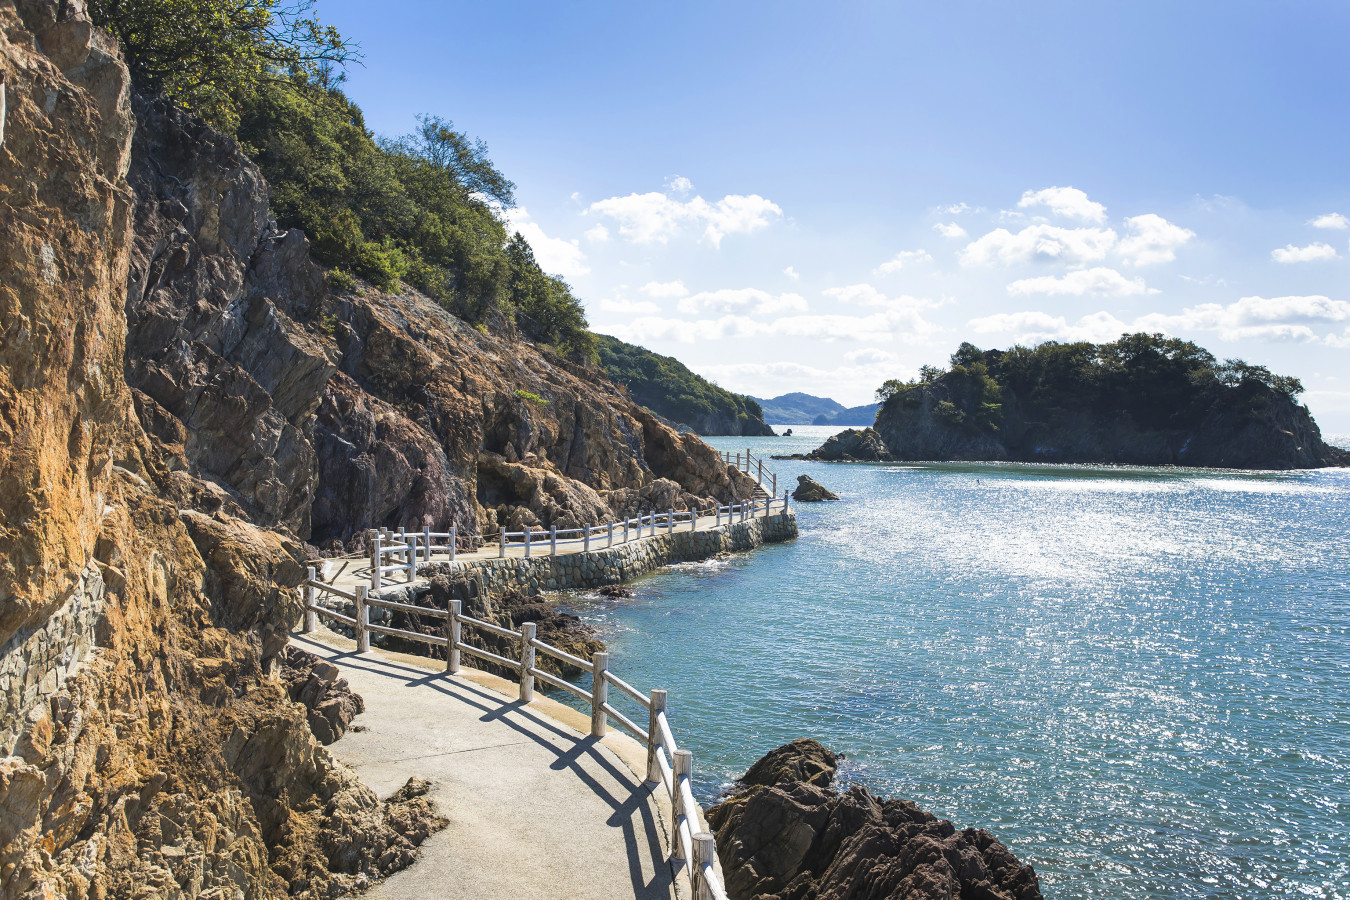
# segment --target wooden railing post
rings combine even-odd
[[[690,816],[691,811],[685,809],[680,784],[681,778],[692,778],[692,752],[681,748],[672,754],[672,804],[671,857],[680,860],[685,859],[683,847],[680,840],[680,819]],[[694,824],[691,818],[690,823],[691,834],[694,829]]]
[[[699,831],[693,834],[693,857],[691,871],[691,882],[693,890],[693,900],[715,900],[712,887],[707,878],[707,872],[713,867],[716,851],[714,834],[706,831]],[[691,832],[695,824],[691,819]]]
[[[405,581],[410,582],[416,579],[416,566],[419,553],[418,546],[418,536],[414,534],[412,535],[405,535],[406,544],[407,548],[403,552],[404,561]]]
[[[715,504],[715,525],[720,528],[721,524],[721,510],[722,508],[720,504]]]
[[[451,525],[449,533],[449,561],[454,562],[456,558],[457,548],[457,526]]]
[[[499,540],[500,540],[499,553],[499,558],[504,558],[506,553],[506,528],[501,526]]]
[[[456,674],[460,671],[461,653],[459,647],[462,635],[462,624],[460,620],[462,601],[457,599],[450,599],[449,604],[449,616],[446,621],[447,652],[446,663],[446,671],[452,675]]]
[[[659,756],[661,745],[661,737],[658,716],[666,710],[667,692],[661,689],[655,689],[650,692],[649,701],[648,753],[647,760],[646,783],[660,783],[662,779],[659,761]]]
[[[675,522],[675,512],[673,508],[668,510],[667,534],[674,534]]]
[[[592,526],[588,523],[585,527],[583,553],[589,553],[590,551],[591,536]]]
[[[697,506],[690,511],[691,518],[691,532],[696,532],[697,530],[698,518],[699,514]]]
[[[531,557],[531,544],[532,530],[530,526],[523,526],[524,536],[524,555],[527,559]]]
[[[378,591],[381,587],[381,574],[380,570],[382,563],[381,537],[379,531],[372,531],[371,538],[371,564],[370,589]]]
[[[761,458],[758,462],[758,472],[757,479],[762,485],[763,475],[763,461]]]
[[[551,526],[550,535],[550,556],[557,556],[557,528],[555,524],[554,526]]]
[[[398,532],[398,542],[406,548],[400,552],[399,556],[404,566],[405,572],[409,561],[408,540],[404,526],[400,526]]]
[[[608,525],[608,535],[607,548],[612,548],[614,540],[614,522],[610,521]]]
[[[312,583],[316,580],[317,573],[315,567],[307,567],[307,578],[303,593],[305,606],[304,627],[304,633],[311,633],[317,629],[317,614],[313,609],[317,601],[317,590]]]
[[[603,651],[594,653],[592,660],[592,702],[591,735],[602,738],[607,732],[607,714],[603,707],[607,701],[608,685],[605,674],[608,669],[609,653]]]
[[[363,653],[369,651],[369,633],[367,629],[369,622],[369,615],[367,603],[369,589],[364,585],[358,585],[356,592],[355,610],[357,653]]]
[[[521,625],[521,632],[522,647],[520,661],[519,692],[519,698],[521,702],[528,703],[534,699],[534,688],[535,680],[532,671],[535,665],[535,649],[532,643],[535,639],[536,633],[536,622],[526,622]]]
[[[771,493],[776,494],[776,473],[771,473],[772,483],[773,487]]]

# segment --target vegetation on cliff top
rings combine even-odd
[[[1267,402],[1267,389],[1293,400],[1304,390],[1298,379],[1272,374],[1269,370],[1234,358],[1220,362],[1209,351],[1182,339],[1138,333],[1105,344],[1048,342],[1038,346],[982,351],[967,341],[952,355],[948,370],[924,365],[918,379],[907,382],[888,380],[876,393],[883,405],[918,406],[922,387],[941,381],[950,395],[936,406],[938,418],[973,431],[997,432],[1004,422],[1004,391],[1015,394],[1021,419],[1029,426],[1048,429],[1065,426],[1084,413],[1127,415],[1140,428],[1163,430],[1187,425],[1220,402],[1253,412]]]
[[[485,144],[455,130],[451,121],[424,115],[412,133],[396,139],[379,139],[366,128],[361,110],[342,93],[336,69],[357,58],[355,46],[311,15],[313,0],[92,0],[92,18],[118,36],[139,90],[164,94],[239,139],[246,153],[257,162],[272,189],[272,207],[281,226],[301,228],[311,238],[314,257],[338,271],[334,285],[346,283],[341,271],[356,275],[387,291],[406,281],[469,322],[512,328],[573,358],[595,359],[595,344],[581,304],[564,281],[542,271],[524,237],[509,233],[500,211],[512,207],[514,185],[491,164]]]
[[[761,407],[753,398],[733,393],[713,384],[690,370],[678,360],[605,335],[597,335],[597,347],[601,364],[611,379],[627,387],[634,400],[670,420],[688,425],[701,433],[764,435],[772,434],[772,430],[765,424]]]

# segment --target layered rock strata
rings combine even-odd
[[[229,515],[222,503],[208,511],[168,499],[213,495],[215,487],[171,470],[142,428],[123,372],[133,193],[126,181],[133,127],[128,78],[112,40],[91,26],[78,2],[0,2],[0,82],[5,86],[4,131],[0,149],[0,534],[0,895],[7,897],[325,897],[359,887],[411,861],[417,843],[442,823],[417,789],[383,803],[314,741],[304,708],[290,701],[275,677],[306,559],[301,543]]]
[[[896,900],[1040,900],[1041,895],[1035,870],[1018,862],[1003,844],[985,830],[959,829],[905,800],[881,800],[857,785],[842,792],[831,789],[839,758],[814,740],[800,739],[769,753],[746,773],[737,792],[708,812],[729,895],[746,900],[868,900],[887,897]]]

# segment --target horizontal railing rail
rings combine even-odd
[[[505,558],[512,548],[520,550],[524,557],[559,555],[559,547],[566,552],[591,552],[649,537],[681,531],[695,532],[712,517],[714,527],[787,512],[790,508],[790,496],[785,492],[782,497],[756,497],[737,503],[715,506],[705,510],[669,510],[663,513],[652,512],[603,524],[563,529],[509,531],[500,527],[496,542],[498,558]],[[413,582],[419,566],[431,564],[434,554],[445,554],[452,563],[456,560],[456,531],[433,532],[428,528],[418,531],[382,528],[369,531],[369,578],[371,591],[380,591],[388,581]],[[440,546],[434,545],[439,538],[447,542]]]
[[[320,580],[312,566],[302,587],[305,613],[304,632],[317,630],[319,616],[354,628],[358,653],[368,651],[371,633],[390,636],[446,648],[446,672],[453,676],[461,671],[464,654],[498,665],[517,673],[519,699],[526,704],[534,699],[536,680],[570,693],[591,706],[590,735],[604,738],[611,722],[647,747],[646,783],[659,785],[670,800],[673,818],[669,856],[686,867],[694,900],[728,900],[717,863],[713,834],[708,831],[703,809],[692,793],[692,752],[677,746],[666,712],[667,691],[658,689],[645,694],[609,670],[609,653],[600,651],[587,660],[537,639],[535,623],[525,622],[517,631],[463,614],[461,600],[451,599],[448,611],[369,596],[370,588],[362,584],[351,594]],[[371,607],[443,620],[442,634],[428,634],[370,623]],[[514,659],[464,642],[464,626],[518,643],[519,655]],[[590,690],[536,666],[536,653],[542,653],[591,674]],[[648,712],[648,726],[644,729],[608,701],[611,685]],[[322,603],[320,596],[348,601],[354,605],[354,616],[348,616]]]
[[[720,455],[724,462],[735,467],[740,471],[755,479],[767,497],[777,497],[777,481],[776,474],[765,467],[763,458],[754,456],[748,448],[743,455],[739,452],[721,451]]]

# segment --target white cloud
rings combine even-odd
[[[1081,221],[1103,223],[1106,218],[1106,209],[1104,205],[1090,200],[1084,191],[1070,187],[1052,187],[1043,190],[1024,192],[1018,204],[1019,208],[1042,206],[1049,207],[1053,213],[1064,217],[1077,219]]]
[[[1307,223],[1316,228],[1340,230],[1350,229],[1350,219],[1344,215],[1339,213],[1329,213],[1314,218]]]
[[[1292,263],[1329,260],[1338,258],[1338,254],[1335,248],[1325,243],[1314,243],[1304,247],[1300,247],[1290,244],[1283,248],[1277,248],[1271,252],[1271,257],[1274,261],[1282,263]]]
[[[781,271],[783,272],[781,273],[794,280],[798,280],[800,277],[800,273],[796,272],[794,266],[790,265]]]
[[[665,243],[686,226],[702,227],[704,237],[716,247],[727,234],[749,234],[768,226],[771,220],[781,216],[782,210],[778,205],[758,195],[727,195],[713,204],[697,196],[685,202],[658,191],[604,199],[591,204],[586,212],[610,217],[618,223],[619,235],[635,243]]]
[[[726,315],[716,319],[686,320],[653,316],[639,318],[614,330],[622,339],[644,344],[653,341],[674,341],[687,343],[728,338],[803,337],[819,341],[851,340],[866,343],[884,343],[919,340],[941,330],[923,317],[918,310],[912,309],[888,309],[861,316],[837,315],[804,315],[786,316],[767,322],[758,321],[743,315]]]
[[[660,307],[655,303],[648,301],[635,301],[619,297],[602,299],[597,302],[598,309],[605,312],[633,315],[652,315],[660,312]]]
[[[682,298],[677,305],[678,311],[688,314],[698,314],[705,311],[726,311],[746,307],[753,307],[752,314],[772,315],[790,312],[805,312],[808,308],[806,300],[796,293],[773,294],[756,288],[726,289],[702,292]]]
[[[585,238],[591,242],[600,243],[608,241],[610,234],[609,229],[603,224],[598,223],[584,233]]]
[[[701,374],[735,390],[766,397],[801,389],[802,384],[810,384],[813,392],[832,397],[848,406],[874,402],[873,389],[889,378],[911,378],[918,372],[901,364],[893,354],[884,354],[884,358],[864,359],[835,367],[819,366],[788,360],[765,362],[742,362],[700,367]],[[875,353],[881,351],[861,351]]]
[[[943,304],[926,298],[918,298],[908,295],[902,295],[892,298],[884,294],[868,283],[859,283],[851,285],[826,289],[821,293],[841,303],[874,308],[898,310],[913,310],[935,308]]]
[[[1130,233],[1120,241],[1117,251],[1128,265],[1141,266],[1173,261],[1176,257],[1176,250],[1196,236],[1194,232],[1176,225],[1155,214],[1145,214],[1124,219]]]
[[[972,210],[971,206],[964,202],[960,202],[942,208],[938,211],[952,215],[957,215]]]
[[[690,179],[686,177],[677,175],[672,177],[666,181],[665,186],[668,190],[676,194],[682,195],[686,195],[693,190],[693,185]]]
[[[1080,318],[1076,323],[1071,324],[1063,317],[1037,311],[1025,311],[1014,313],[1002,313],[971,320],[967,325],[978,334],[1011,334],[1017,343],[1032,344],[1049,340],[1106,342],[1113,340],[1129,330],[1129,326],[1104,311]]]
[[[927,251],[921,249],[913,251],[901,251],[890,260],[881,264],[878,268],[874,270],[874,274],[891,274],[902,270],[906,264],[912,263],[931,262],[933,258]]]
[[[688,291],[680,279],[669,282],[649,282],[639,289],[641,293],[656,299],[666,299],[682,297],[688,295]]]
[[[944,237],[956,239],[967,237],[967,232],[963,227],[953,221],[952,223],[939,223],[934,225],[934,229]]]
[[[1011,334],[1017,342],[1031,343],[1049,340],[1074,341],[1080,340],[1109,341],[1124,333],[1141,332],[1162,332],[1185,338],[1199,331],[1216,332],[1222,341],[1250,340],[1308,342],[1320,340],[1333,346],[1339,338],[1333,334],[1319,340],[1312,324],[1350,322],[1350,302],[1333,300],[1323,295],[1265,298],[1257,296],[1245,297],[1226,305],[1213,303],[1187,308],[1176,314],[1160,313],[1147,314],[1127,323],[1104,311],[1081,317],[1075,322],[1039,310],[998,314],[971,320],[967,325],[979,334]]]
[[[1104,259],[1116,241],[1117,235],[1112,229],[1088,228],[1069,229],[1045,224],[1029,226],[1014,234],[1003,228],[995,229],[966,246],[961,255],[961,263],[966,266],[999,263],[1010,264],[1037,262],[1058,262],[1075,266]]]
[[[1142,278],[1129,279],[1116,270],[1104,266],[1070,272],[1062,277],[1044,276],[1019,280],[1007,285],[1008,293],[1016,295],[1039,294],[1055,295],[1062,294],[1081,296],[1087,294],[1125,296],[1159,292],[1149,289]]]
[[[585,254],[580,250],[579,241],[548,237],[540,226],[532,220],[523,206],[505,212],[508,231],[519,232],[531,246],[541,270],[568,280],[590,273],[590,269],[585,263]]]
[[[864,348],[847,352],[844,356],[847,361],[866,364],[894,364],[899,362],[899,358],[896,354],[876,348]]]

